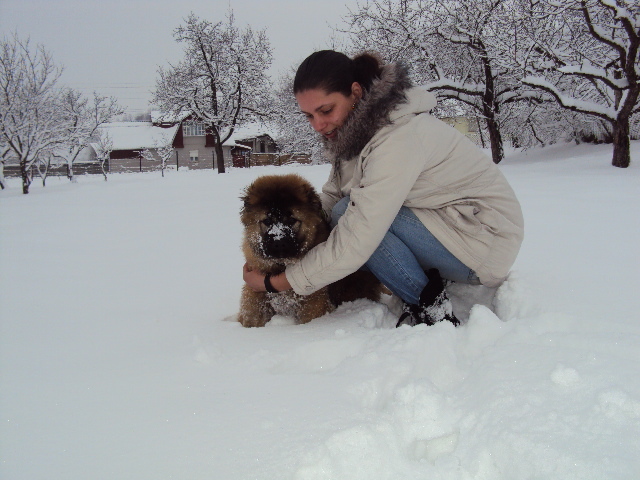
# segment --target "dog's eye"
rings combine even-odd
[[[272,219],[270,218],[266,218],[262,220],[261,223],[268,227],[272,225],[273,223]]]

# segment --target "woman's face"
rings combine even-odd
[[[331,140],[336,137],[338,129],[343,125],[354,105],[362,96],[362,88],[357,82],[353,82],[351,94],[347,96],[340,92],[327,93],[324,89],[320,88],[306,90],[299,92],[295,95],[298,104],[301,111],[306,117],[313,128],[327,139]]]

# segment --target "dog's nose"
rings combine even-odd
[[[295,256],[297,254],[299,246],[296,236],[291,227],[279,222],[277,223],[273,223],[265,233],[263,239],[263,247],[266,255],[273,258],[286,258]]]

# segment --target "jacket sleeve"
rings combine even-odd
[[[330,219],[332,210],[335,205],[342,197],[341,191],[338,182],[338,178],[336,166],[334,165],[331,169],[330,175],[328,181],[323,185],[321,193],[319,195],[321,200],[323,213],[325,214],[327,219]]]
[[[295,292],[302,295],[307,295],[356,271],[368,260],[380,243],[424,168],[426,159],[421,148],[406,148],[406,141],[416,141],[414,131],[406,132],[399,136],[397,131],[373,147],[363,160],[362,166],[363,172],[360,184],[352,186],[350,195],[351,201],[346,212],[332,231],[327,241],[315,247],[299,262],[286,268],[286,275]]]

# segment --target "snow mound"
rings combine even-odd
[[[236,320],[242,286],[240,198],[242,190],[261,174],[299,173],[320,188],[329,174],[328,165],[231,169],[223,176],[206,170],[110,176],[106,183],[101,177],[80,176],[77,184],[51,177],[45,189],[34,183],[28,196],[21,195],[18,179],[0,193],[0,422],[0,478],[10,480],[216,478],[227,479],[508,480],[517,479],[636,480],[640,471],[640,333],[637,259],[640,253],[640,202],[628,200],[638,196],[640,142],[632,142],[632,166],[624,171],[610,167],[610,146],[557,146],[517,153],[500,164],[522,203],[526,222],[525,240],[511,276],[497,289],[459,285],[447,286],[462,326],[449,324],[394,328],[400,305],[395,297],[386,297],[381,305],[361,299],[301,326],[285,316],[276,316],[263,328],[244,329]]]

